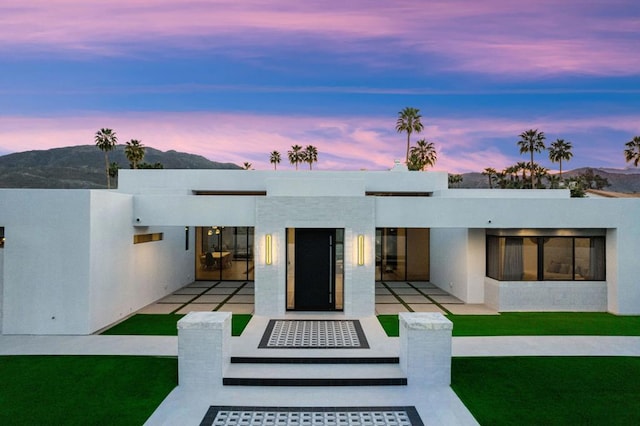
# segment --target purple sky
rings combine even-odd
[[[506,166],[528,159],[517,150],[518,134],[532,127],[547,133],[547,145],[559,137],[574,143],[574,158],[563,169],[587,166],[624,168],[623,144],[640,133],[640,5],[637,0],[471,1],[255,1],[135,1],[22,0],[0,2],[0,154],[71,145],[92,144],[95,131],[102,127],[114,128],[121,143],[134,138],[153,148],[197,153],[216,161],[250,162],[258,169],[270,168],[268,152],[278,149],[284,157],[292,144],[317,146],[320,153],[317,169],[385,169],[404,156],[406,137],[394,131],[397,112],[408,105],[421,109],[425,130],[411,139],[425,138],[435,144],[439,154],[435,169],[458,173]],[[537,157],[544,166],[555,168],[543,153]]]

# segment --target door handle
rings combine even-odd
[[[329,303],[331,304],[333,301],[332,287],[333,275],[333,239],[331,235],[329,237],[329,278],[328,282],[329,290]]]

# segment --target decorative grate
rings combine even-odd
[[[207,412],[200,426],[316,426],[324,425],[345,426],[422,426],[423,424],[415,407],[245,407],[211,406]]]

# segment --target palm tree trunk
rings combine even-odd
[[[560,159],[559,162],[559,176],[561,180],[562,178],[562,159]]]
[[[110,189],[110,182],[109,167],[108,154],[106,150],[105,153],[105,168],[107,179],[107,188]]]
[[[531,189],[535,188],[534,187],[534,180],[533,161],[533,147],[531,147],[531,156],[530,169],[530,173]]]
[[[408,164],[409,153],[410,147],[410,136],[411,132],[409,131],[407,131],[407,142],[406,153],[406,157],[405,164],[409,165]]]

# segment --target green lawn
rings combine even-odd
[[[481,425],[625,425],[640,424],[640,371],[640,357],[494,357],[490,358],[452,358],[452,387]]]
[[[124,321],[108,329],[100,334],[111,335],[154,335],[173,336],[177,335],[177,322],[185,315],[171,314],[136,314]],[[252,317],[250,314],[234,314],[232,317],[232,336],[240,336]]]
[[[480,336],[525,335],[597,335],[620,336],[640,336],[640,316],[618,316],[607,313],[575,313],[560,312],[556,313],[503,313],[499,315],[447,315],[447,318],[453,322],[453,336]],[[389,336],[398,336],[398,315],[379,315],[378,319]]]
[[[141,425],[153,412],[161,402],[177,384],[177,358],[119,356],[0,356],[0,424],[7,425],[63,424],[68,425]]]

